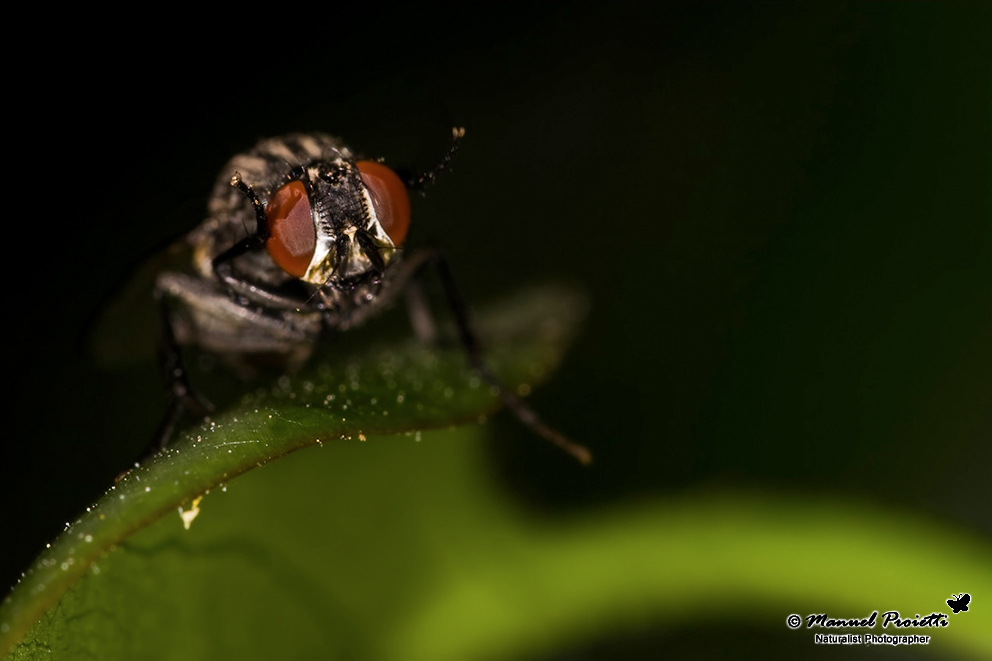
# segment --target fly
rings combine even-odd
[[[456,322],[461,342],[473,366],[523,424],[586,464],[592,459],[589,451],[542,422],[538,416],[501,383],[486,363],[450,267],[442,253],[428,249],[405,254],[403,248],[410,224],[410,191],[422,189],[446,169],[465,132],[456,127],[446,155],[434,168],[420,175],[404,178],[378,160],[362,160],[338,139],[322,134],[294,134],[263,140],[248,152],[235,156],[223,169],[209,200],[207,220],[186,237],[193,254],[190,272],[166,271],[157,277],[154,294],[160,311],[162,341],[160,359],[169,384],[170,404],[150,451],[166,448],[181,416],[187,411],[202,412],[210,406],[191,389],[180,346],[192,344],[233,359],[262,354],[274,355],[289,368],[307,361],[322,331],[344,331],[355,327],[405,295],[416,334],[426,341],[434,340],[434,324],[419,283],[428,267],[435,267]]]

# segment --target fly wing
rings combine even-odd
[[[192,260],[192,248],[184,238],[151,252],[134,266],[116,289],[107,296],[98,308],[93,321],[89,326],[84,341],[87,349],[99,366],[109,369],[118,369],[153,360],[156,354],[160,320],[153,296],[156,280],[160,273],[167,271],[190,272]]]

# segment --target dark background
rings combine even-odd
[[[235,11],[227,28],[198,29],[199,16],[169,16],[116,35],[89,22],[37,37],[58,62],[51,67],[26,56],[8,66],[11,121],[7,157],[7,399],[0,484],[1,584],[5,591],[50,538],[99,495],[152,435],[165,404],[157,369],[151,360],[121,373],[100,371],[85,349],[85,334],[103,302],[143,257],[201,222],[209,189],[226,159],[264,137],[291,131],[325,131],[395,165],[430,166],[443,153],[451,125],[466,126],[467,136],[453,168],[415,207],[410,243],[443,245],[469,298],[480,302],[550,278],[576,283],[589,293],[593,307],[587,327],[560,371],[530,399],[548,420],[593,448],[598,464],[587,471],[514,429],[515,419],[498,416],[492,454],[509,489],[528,507],[553,512],[613,505],[690,490],[728,487],[852,497],[989,535],[992,530],[992,399],[990,395],[990,177],[992,156],[990,4],[652,4],[334,8],[326,16],[288,5],[272,17]],[[684,631],[670,640],[700,654],[740,645],[739,631],[725,636]],[[658,641],[606,641],[589,654],[633,656]]]

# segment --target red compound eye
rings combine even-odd
[[[281,187],[272,197],[266,208],[266,214],[270,235],[266,243],[267,250],[276,264],[289,274],[299,278],[306,273],[314,253],[316,244],[316,235],[306,188],[301,181],[293,181]]]
[[[396,246],[401,245],[407,234],[410,222],[410,201],[406,187],[397,174],[385,165],[371,161],[359,161],[356,165],[363,181],[370,193],[379,223]]]

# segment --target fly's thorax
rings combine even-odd
[[[354,159],[352,152],[338,139],[322,134],[291,134],[286,136],[263,140],[248,152],[236,156],[226,163],[216,180],[208,206],[209,218],[222,220],[240,229],[243,237],[245,231],[254,232],[256,227],[254,210],[250,201],[241,193],[231,186],[231,177],[236,173],[250,186],[264,206],[268,204],[271,196],[278,187],[290,180],[293,171],[307,164],[319,161],[335,164],[351,163]]]

